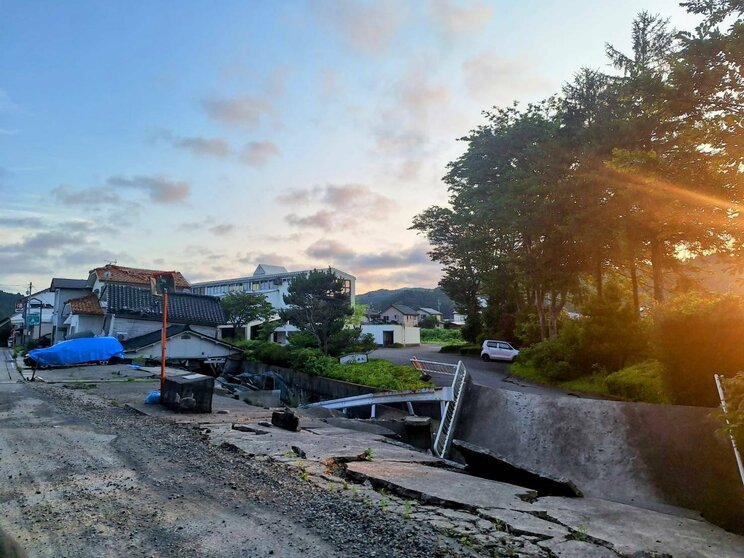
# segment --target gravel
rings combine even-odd
[[[38,399],[47,405],[42,411],[37,404],[34,421],[24,420],[22,413],[0,415],[0,470],[7,477],[9,469],[16,472],[7,489],[0,484],[0,512],[9,531],[28,549],[31,556],[303,556],[438,557],[475,555],[471,549],[423,524],[385,511],[297,478],[296,469],[281,463],[252,459],[232,448],[211,446],[199,429],[142,415],[79,391],[38,384],[23,385],[23,396]]]

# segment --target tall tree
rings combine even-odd
[[[333,270],[329,269],[325,271],[313,270],[306,275],[297,275],[292,281],[284,298],[288,307],[280,311],[281,319],[312,335],[316,339],[318,348],[325,354],[329,354],[329,343],[334,335],[338,334],[344,329],[347,317],[352,316],[354,312],[350,302],[350,295],[345,289],[344,280],[334,274]]]
[[[227,320],[233,327],[236,333],[244,326],[253,321],[260,320],[264,322],[269,321],[275,313],[273,307],[262,294],[255,293],[232,291],[222,298],[221,303],[223,309]]]

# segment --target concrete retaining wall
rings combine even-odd
[[[680,406],[669,406],[538,395],[476,386],[471,383],[468,387],[455,438],[488,448],[516,465],[526,466],[550,475],[569,478],[587,495],[664,511],[665,506],[677,506],[700,511],[707,520],[738,533],[744,532],[744,492],[728,439],[715,432],[722,424],[710,416],[714,409]]]

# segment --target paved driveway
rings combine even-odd
[[[535,384],[510,375],[510,367],[509,363],[492,361],[486,362],[477,357],[446,353],[439,353],[440,345],[423,344],[417,347],[395,348],[381,348],[372,352],[369,357],[384,359],[399,364],[410,365],[410,359],[416,355],[417,359],[456,364],[459,360],[463,361],[475,384],[494,388],[556,396],[576,395],[559,389]],[[444,375],[433,375],[434,382],[438,385],[442,386],[451,384],[451,377]]]

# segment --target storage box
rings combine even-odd
[[[166,377],[163,393],[161,399],[163,405],[168,408],[177,412],[212,413],[212,401],[214,386],[214,378],[200,374],[187,374],[189,375]]]

